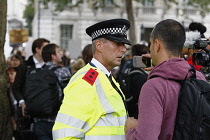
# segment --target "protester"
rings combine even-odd
[[[188,79],[192,73],[187,70],[191,69],[191,68],[187,61],[180,57],[185,40],[185,31],[182,25],[178,22],[169,18],[158,23],[153,30],[150,37],[150,49],[152,60],[152,64],[155,66],[148,76],[148,80],[143,86],[140,93],[139,104],[139,113],[138,120],[133,118],[129,118],[126,122],[125,128],[126,136],[126,140],[172,140],[175,123],[176,114],[178,102],[178,98],[181,84],[177,81],[184,80],[187,75]],[[204,76],[200,72],[196,72],[199,79],[205,80]]]
[[[125,140],[124,124],[127,117],[126,110],[124,104],[124,97],[119,87],[119,86],[111,75],[110,71],[116,66],[120,65],[122,57],[126,51],[125,44],[132,44],[128,39],[127,41],[126,31],[129,29],[130,25],[129,21],[122,19],[114,19],[110,20],[104,21],[95,24],[91,26],[86,29],[87,34],[92,37],[92,42],[93,58],[90,63],[85,66],[75,73],[71,79],[68,85],[64,90],[64,99],[58,114],[56,120],[55,124],[53,128],[53,138],[61,140],[68,139],[74,139],[107,140],[116,140],[118,139]]]

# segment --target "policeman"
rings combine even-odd
[[[86,29],[86,33],[92,38],[92,44],[93,58],[90,63],[85,66],[74,74],[66,88],[64,90],[64,99],[56,119],[53,129],[53,138],[61,140],[73,139],[92,140],[125,140],[124,126],[127,116],[125,107],[124,102],[124,97],[121,90],[120,91],[119,86],[111,75],[110,71],[116,66],[119,66],[122,58],[126,50],[125,44],[131,45],[131,42],[127,38],[126,31],[129,29],[130,25],[129,21],[122,19],[110,19],[112,20],[103,21],[98,23],[91,26]]]

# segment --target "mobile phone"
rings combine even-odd
[[[149,58],[141,56],[133,56],[133,66],[136,68],[144,68],[151,67],[151,58]]]

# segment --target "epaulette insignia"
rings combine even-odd
[[[82,79],[83,79],[89,83],[89,84],[93,85],[98,75],[98,72],[91,68],[90,69],[87,73],[86,73]]]

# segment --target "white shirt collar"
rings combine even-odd
[[[36,69],[37,68],[41,68],[44,64],[44,61],[43,63],[39,63],[37,59],[33,56],[33,60],[35,64]]]
[[[104,73],[109,76],[110,76],[110,72],[97,60],[94,58],[92,58],[91,63],[93,64]]]

